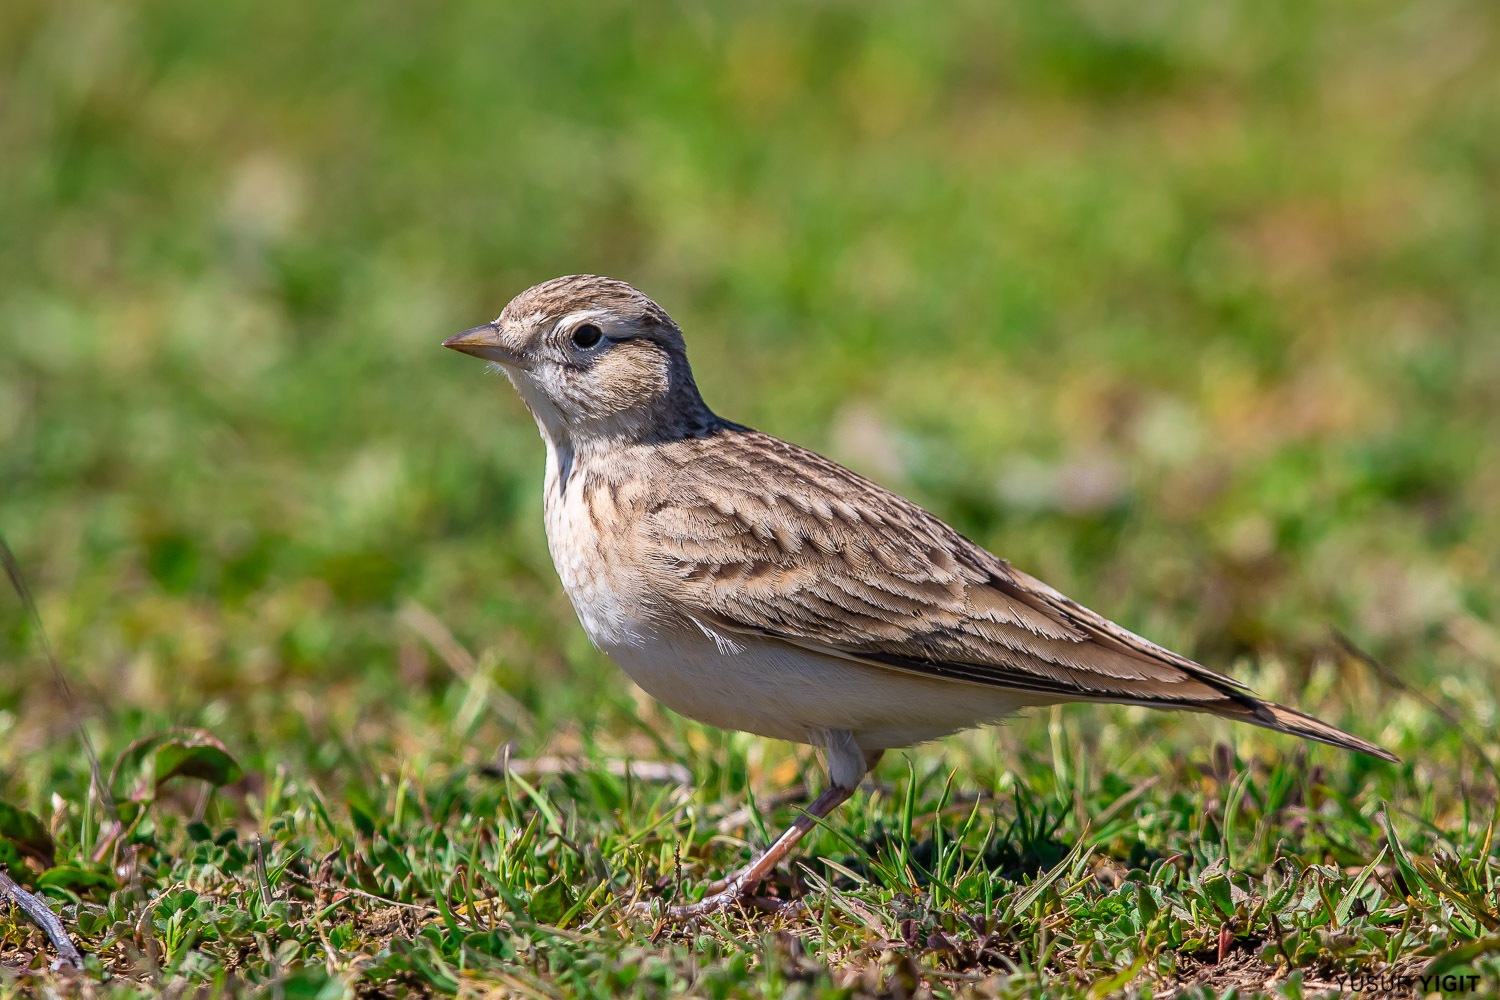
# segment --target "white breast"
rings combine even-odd
[[[553,475],[548,475],[545,520],[549,550],[560,579],[586,632],[594,643],[602,649],[619,641],[633,615],[619,581],[613,553],[608,551],[588,515],[577,484],[557,492]]]
[[[774,640],[726,633],[690,619],[649,613],[649,609],[671,606],[671,595],[646,594],[623,562],[626,553],[610,551],[586,511],[579,482],[562,480],[555,452],[549,447],[546,514],[548,543],[559,577],[588,636],[642,688],[673,711],[717,727],[824,746],[831,731],[848,730],[863,750],[905,746],[999,719],[1033,701],[1003,689],[946,680],[821,654]]]

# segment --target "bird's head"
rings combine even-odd
[[[708,414],[694,383],[681,332],[663,308],[626,282],[592,275],[570,275],[545,282],[516,295],[495,320],[446,340],[442,346],[494,362],[512,382],[549,440],[585,443],[596,440],[637,441],[683,432],[682,422],[702,421]]]

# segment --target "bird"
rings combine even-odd
[[[677,713],[712,726],[815,746],[825,756],[828,785],[766,849],[695,902],[670,907],[666,916],[688,920],[736,904],[773,906],[756,891],[807,832],[849,798],[884,753],[1004,719],[1022,709],[1072,702],[1114,703],[1207,713],[1396,762],[1392,753],[1299,711],[1257,698],[1243,684],[1125,629],[989,552],[919,505],[810,450],[725,419],[709,409],[696,386],[681,329],[661,306],[628,282],[582,273],[555,278],[520,292],[494,320],[445,339],[443,346],[490,362],[508,379],[535,420],[545,447],[544,518],[548,547],[562,585],[588,638],[650,696]]]

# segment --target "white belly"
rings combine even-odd
[[[770,640],[733,641],[675,629],[669,636],[638,621],[607,636],[593,636],[596,643],[642,688],[673,711],[713,726],[791,741],[825,745],[831,730],[851,731],[859,748],[868,750],[902,747],[1003,718],[1027,703],[1025,699],[1000,689],[950,681],[820,655]]]
[[[941,679],[817,654],[780,642],[760,638],[716,635],[691,623],[662,625],[646,610],[669,602],[642,592],[601,541],[575,486],[557,491],[559,464],[549,448],[547,533],[554,564],[585,631],[638,685],[673,711],[716,727],[825,746],[833,730],[852,732],[859,747],[866,750],[902,747],[1003,718],[1019,708],[1045,702],[999,688]]]

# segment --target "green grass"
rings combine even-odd
[[[63,697],[23,605],[0,592],[0,798],[44,827],[0,844],[0,864],[52,901],[90,959],[81,978],[53,978],[45,939],[19,912],[0,911],[0,989],[127,996],[204,991],[266,998],[444,992],[525,996],[1075,996],[1317,992],[1340,977],[1449,968],[1500,991],[1494,819],[1500,636],[1500,26],[1493,3],[978,4],[554,5],[16,0],[0,5],[0,516],[73,694]],[[632,279],[684,325],[704,396],[723,414],[824,451],[921,501],[977,540],[1115,619],[1400,753],[1398,767],[1207,719],[1120,708],[1065,708],[887,757],[872,783],[811,837],[777,892],[807,901],[785,918],[734,914],[678,929],[625,915],[637,887],[678,899],[745,858],[796,813],[785,789],[822,780],[810,750],[702,728],[653,706],[586,642],[555,580],[540,525],[541,451],[531,422],[505,385],[436,345],[537,280],[583,270]],[[131,744],[177,726],[207,730],[243,772],[223,788],[177,776],[155,743]],[[85,733],[125,814],[120,830],[91,786]]]

